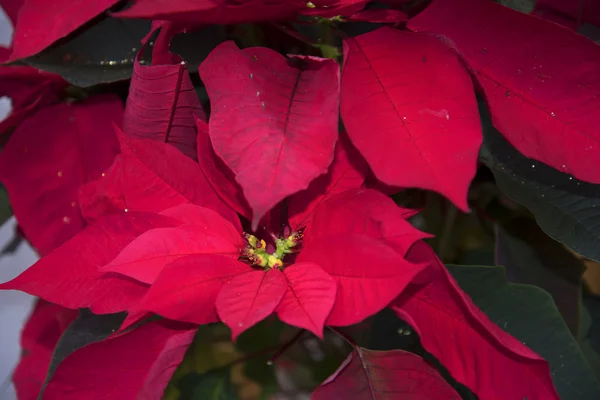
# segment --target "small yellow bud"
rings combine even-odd
[[[283,266],[283,264],[282,260],[272,255],[269,255],[268,260],[268,266],[272,268],[274,267],[278,267],[278,268]]]
[[[313,9],[316,8],[315,4],[309,1],[309,2],[306,3],[306,7],[309,8]]]
[[[253,247],[257,247],[256,246],[258,239],[253,235],[245,233],[244,236],[245,240]]]

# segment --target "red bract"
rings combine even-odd
[[[414,262],[430,262],[430,267],[419,282],[409,286],[395,301],[392,307],[399,317],[411,324],[418,333],[424,348],[438,359],[449,371],[455,379],[464,384],[482,399],[501,400],[514,398],[534,400],[560,399],[553,385],[548,363],[520,342],[500,329],[485,316],[460,289],[431,248],[423,242],[419,242],[409,251],[408,258]],[[447,332],[452,335],[452,341],[448,341],[446,336],[439,332]]]
[[[285,251],[279,256],[271,256],[284,247],[282,243],[277,244],[277,251],[264,252],[266,243],[259,244],[249,241],[251,246],[244,250],[240,244],[241,233],[235,234],[233,227],[226,228],[227,222],[208,210],[191,205],[181,206],[176,212],[187,225],[176,228],[177,232],[151,231],[133,241],[106,269],[152,284],[145,298],[138,307],[142,310],[151,311],[168,318],[203,324],[215,320],[211,311],[215,304],[220,319],[231,327],[234,337],[275,311],[283,321],[312,331],[321,337],[323,325],[348,325],[358,322],[385,307],[422,268],[405,261],[403,255],[387,244],[378,232],[356,229],[348,234],[329,233],[323,227],[341,219],[339,215],[351,194],[344,193],[323,204],[314,217],[321,219],[320,224],[310,228],[310,236],[295,263],[284,265]],[[391,235],[397,237],[404,236],[407,245],[426,236],[402,220]],[[253,267],[236,260],[227,246],[227,241],[248,256]],[[353,201],[360,202],[363,194],[386,197],[375,192],[360,190]],[[391,214],[400,210],[389,207],[387,212]],[[207,218],[215,222],[212,227],[206,224]],[[369,215],[363,215],[363,222],[368,223]],[[377,268],[363,268],[368,264],[377,265]],[[267,258],[269,267],[264,270],[255,265],[267,266]],[[222,226],[218,231],[214,226]]]
[[[18,123],[37,109],[56,103],[60,100],[63,90],[67,84],[60,76],[43,72],[31,67],[23,66],[0,66],[0,84],[2,87],[2,96],[8,96],[11,100],[11,112],[6,119],[0,122],[0,135],[9,129],[17,125]]]
[[[132,331],[112,337],[104,341],[89,345],[71,354],[60,364],[45,390],[44,399],[78,400],[131,399],[158,400],[162,398],[165,389],[175,370],[182,360],[188,347],[192,343],[196,330],[193,326],[165,321],[152,321]]]
[[[23,355],[13,374],[13,380],[19,400],[33,400],[37,399],[48,370],[52,357],[54,349],[61,335],[68,326],[77,316],[77,311],[64,308],[42,300],[38,300],[32,313],[25,325],[21,334],[21,346],[24,351]]]
[[[411,353],[400,350],[386,351],[374,351],[356,347],[337,371],[312,393],[312,400],[326,400],[335,399],[358,400],[402,399],[411,400],[429,399],[460,400],[461,398],[433,367],[420,357]]]
[[[93,1],[81,0],[25,0],[23,5],[20,9],[13,39],[13,51],[10,58],[11,61],[31,56],[43,50],[59,39],[63,38],[109,8],[116,4],[119,0],[97,0]]]
[[[203,173],[215,192],[233,209],[249,220],[252,218],[252,212],[244,196],[240,186],[235,179],[235,175],[231,170],[215,152],[209,136],[209,127],[207,123],[199,118],[196,118],[197,134],[197,149],[198,161]]]
[[[121,124],[123,110],[121,100],[111,95],[100,95],[78,103],[61,103],[41,110],[18,125],[0,156],[0,179],[7,189],[15,215],[26,237],[41,254],[45,255],[83,229],[85,222],[79,208],[78,191],[83,184],[100,178],[102,173],[112,162],[118,151],[118,144],[111,124]]]
[[[294,20],[297,14],[316,15],[326,17],[332,17],[336,15],[351,15],[364,7],[368,0],[315,0],[311,2],[304,0],[245,0],[240,1],[222,0],[137,0],[132,7],[114,15],[123,18],[141,18],[157,20],[165,20],[188,21],[195,23],[216,24],[233,24],[280,20]]]
[[[291,197],[289,203],[289,221],[292,229],[297,230],[306,226],[311,222],[315,208],[320,204],[328,200],[332,197],[349,189],[361,187],[367,174],[368,167],[356,150],[351,144],[343,132],[341,134],[336,147],[334,160],[329,169],[328,173],[319,177],[310,183],[309,187]]]
[[[597,161],[600,157],[600,114],[596,113],[600,105],[600,83],[598,79],[600,60],[600,47],[584,37],[557,25],[510,9],[490,1],[468,0],[435,0],[430,7],[409,22],[408,27],[417,31],[435,32],[448,36],[473,70],[486,97],[494,126],[522,153],[583,180],[600,184],[600,171],[597,167]],[[469,15],[468,23],[455,23]]]
[[[463,210],[468,210],[466,194],[471,180],[475,176],[477,158],[482,139],[479,115],[470,77],[455,55],[434,37],[398,31],[390,28],[382,28],[344,41],[344,61],[341,94],[341,115],[351,140],[367,161],[378,179],[387,184],[403,187],[415,187],[437,191],[447,197]]]
[[[196,150],[196,127],[194,119],[194,115],[202,118],[206,117],[191,81],[185,62],[177,56],[169,53],[168,48],[171,37],[174,33],[172,24],[163,24],[159,36],[153,49],[153,66],[140,65],[139,56],[135,60],[123,126],[123,132],[134,137],[156,139],[173,145],[193,159],[197,159]],[[166,63],[161,65],[160,61]]]
[[[332,161],[338,130],[339,67],[333,60],[296,56],[289,60],[270,49],[257,47],[241,50],[232,42],[226,42],[217,47],[201,65],[199,71],[211,101],[211,115],[209,123],[209,133],[215,151],[233,171],[253,212],[252,223],[254,229],[262,217],[274,206],[286,197],[307,187],[312,180],[325,172]]]

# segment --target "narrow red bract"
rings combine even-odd
[[[196,139],[197,133],[194,117],[206,118],[191,80],[185,63],[180,57],[169,52],[168,47],[171,37],[174,33],[172,24],[163,24],[159,36],[163,41],[157,41],[153,49],[153,57],[154,65],[143,66],[137,56],[135,61],[130,86],[123,126],[124,133],[131,136],[141,138],[149,138],[171,144],[196,161]],[[157,60],[166,62],[158,65]]]
[[[402,350],[382,351],[368,350],[360,347],[356,347],[339,369],[313,392],[311,399],[316,400],[342,399],[349,400],[378,400],[389,399],[418,400],[425,399],[460,400],[461,396],[447,383],[439,373],[422,358],[414,354]]]
[[[112,398],[160,400],[166,387],[177,367],[181,362],[195,335],[196,327],[184,324],[177,324],[170,321],[154,321],[149,322],[134,330],[85,347],[69,355],[57,368],[44,393],[44,398],[51,399],[78,400],[82,399],[101,400]]]
[[[467,210],[467,192],[470,182],[475,175],[477,158],[482,139],[479,113],[470,77],[455,55],[433,36],[415,34],[384,27],[372,32],[344,40],[344,61],[340,105],[343,122],[353,143],[366,159],[377,178],[386,184],[404,187],[415,187],[436,191],[446,196],[462,210]]]
[[[600,46],[584,37],[550,22],[515,11],[490,1],[468,0],[435,0],[430,7],[409,22],[408,27],[416,31],[426,31],[446,35],[472,69],[485,95],[494,126],[523,154],[585,181],[600,183],[600,170],[596,161],[600,158],[600,114],[596,113],[600,106],[600,79]],[[463,19],[469,14],[468,23],[455,23],[459,19]]]
[[[241,50],[232,42],[227,42],[217,47],[201,65],[199,71],[211,100],[211,115],[209,123],[209,133],[215,151],[233,171],[253,212],[253,228],[257,226],[259,220],[274,206],[287,196],[306,188],[313,179],[326,172],[333,158],[338,129],[339,66],[333,60],[310,57],[295,57],[289,60],[270,49],[257,47]]]
[[[25,0],[23,5],[20,9],[13,39],[13,50],[10,61],[28,57],[38,53],[56,41],[66,36],[115,4],[120,0],[97,0],[93,1],[83,0]]]
[[[86,224],[81,214],[78,199],[78,191],[83,184],[101,178],[101,173],[110,166],[118,152],[118,142],[113,130],[113,123],[121,124],[123,113],[122,103],[116,96],[110,95],[93,96],[83,102],[70,104],[62,103],[41,110],[19,124],[0,156],[0,179],[7,189],[15,215],[26,237],[41,254],[45,255],[83,229]]]
[[[580,28],[579,24],[588,22],[600,27],[600,2],[596,0],[579,0],[573,1],[551,0],[537,0],[535,3],[535,9],[532,14],[551,21],[556,22],[571,29],[576,30]]]
[[[420,283],[409,286],[393,303],[392,308],[398,316],[410,324],[418,333],[424,348],[438,359],[448,370],[454,378],[472,390],[480,399],[501,400],[513,398],[526,398],[530,400],[542,400],[559,399],[553,384],[548,363],[538,355],[494,324],[483,314],[461,290],[431,248],[423,242],[419,242],[410,250],[408,258],[416,262],[430,262],[429,268]],[[448,341],[447,337],[439,332],[451,332],[452,341]]]

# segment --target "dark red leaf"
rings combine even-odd
[[[284,269],[283,273],[288,282],[288,289],[276,310],[277,314],[282,322],[308,330],[323,339],[323,330],[325,322],[336,300],[337,282],[317,264],[308,262],[303,263],[296,263]]]
[[[165,388],[193,340],[197,328],[188,325],[176,324],[166,321],[153,321],[129,332],[88,346],[73,353],[60,364],[45,390],[44,399],[78,400],[133,399],[158,400],[162,398]]]
[[[130,137],[118,132],[121,143],[122,159],[123,189],[125,193],[126,204],[129,209],[142,211],[161,212],[168,208],[183,204],[190,203],[212,209],[218,213],[241,230],[239,219],[236,213],[219,198],[203,174],[198,163],[185,156],[179,151],[167,144],[148,139],[138,139]]]
[[[189,204],[185,204],[166,211],[163,215],[180,220],[183,225],[175,227],[156,228],[143,233],[126,246],[112,261],[101,269],[106,272],[116,272],[147,284],[152,284],[165,266],[179,258],[192,255],[220,255],[236,260],[239,256],[239,251],[243,246],[242,236],[235,228],[214,211]]]
[[[252,212],[243,194],[242,189],[235,179],[235,175],[231,170],[215,152],[209,137],[209,128],[207,123],[199,118],[196,118],[197,130],[198,134],[197,139],[197,149],[198,161],[203,172],[213,188],[222,199],[233,209],[248,219],[252,219]]]
[[[358,22],[385,23],[391,23],[395,24],[397,23],[406,22],[408,19],[407,15],[403,12],[399,10],[389,9],[371,9],[367,10],[361,11],[352,15],[348,19],[349,21]]]
[[[392,309],[418,332],[421,342],[427,351],[431,353],[447,368],[454,378],[468,387],[481,399],[502,400],[513,398],[535,400],[559,399],[551,379],[548,363],[520,342],[503,331],[486,317],[461,290],[431,248],[423,242],[419,242],[409,251],[409,260],[431,263],[422,283],[411,285],[395,300]],[[476,364],[479,368],[473,368]]]
[[[0,284],[0,290],[13,289],[23,291],[69,308],[90,308],[93,313],[100,314],[115,313],[127,310],[140,300],[146,294],[147,286],[133,280],[114,274],[105,275],[99,268],[113,260],[123,249],[137,237],[148,230],[162,227],[179,226],[180,222],[168,217],[147,213],[132,212],[119,215],[110,215],[100,219],[93,225],[89,226],[70,240],[37,262],[11,281]]]
[[[367,174],[368,168],[366,164],[360,155],[344,135],[340,135],[340,139],[336,145],[335,158],[331,165],[327,174],[319,177],[311,182],[308,188],[291,196],[289,200],[289,221],[292,229],[296,230],[308,225],[312,219],[315,209],[322,203],[336,195],[348,189],[352,189],[361,187]]]
[[[12,110],[6,119],[0,122],[0,134],[17,125],[27,116],[37,109],[58,102],[66,83],[60,76],[48,73],[42,72],[34,68],[25,66],[0,66],[0,84],[3,90],[2,95],[10,98]]]
[[[26,400],[35,400],[38,396],[47,373],[54,349],[61,335],[67,327],[77,316],[77,311],[64,308],[54,304],[38,299],[34,308],[21,333],[21,339],[22,357],[14,371],[12,379],[19,399]]]
[[[253,212],[253,227],[275,205],[289,195],[307,188],[312,179],[326,172],[333,159],[338,127],[339,66],[332,60],[309,57],[296,57],[289,60],[270,49],[257,47],[241,50],[230,40],[218,46],[201,65],[199,71],[211,101],[211,115],[209,123],[209,132],[215,152],[233,171]]]
[[[101,177],[101,173],[110,166],[118,152],[118,144],[112,126],[113,122],[120,125],[123,113],[122,103],[115,95],[101,95],[92,97],[82,102],[69,104],[63,103],[43,109],[23,121],[14,132],[0,156],[0,179],[6,186],[14,213],[25,235],[34,247],[43,255],[48,253],[80,231],[85,225],[77,203],[79,187],[85,183]]]
[[[379,192],[369,189],[351,189],[337,195],[317,208],[312,222],[305,231],[305,244],[309,243],[327,236],[338,236],[342,237],[347,234],[360,234],[381,241],[387,245],[392,247],[403,256],[414,243],[424,238],[432,237],[432,235],[418,230],[411,225],[406,219],[413,210],[407,210],[397,206],[391,198]]]
[[[123,126],[124,133],[131,136],[141,138],[149,138],[172,144],[182,152],[193,159],[197,159],[196,150],[196,127],[194,119],[194,115],[204,118],[206,117],[192,83],[185,63],[180,61],[173,64],[143,66],[136,57],[130,86]]]
[[[169,319],[200,324],[205,324],[217,321],[215,310],[215,302],[224,282],[239,274],[249,271],[249,266],[231,258],[218,255],[193,255],[180,258],[166,266],[156,280],[138,307],[143,310],[150,311]]]
[[[337,292],[335,304],[329,316],[326,321],[326,325],[337,326],[343,326],[355,324],[378,312],[390,304],[425,266],[409,262],[391,247],[382,242],[368,236],[352,233],[318,236],[307,243],[297,258],[297,263],[310,262],[318,264],[337,281]]]
[[[574,30],[578,29],[582,23],[589,22],[600,27],[600,1],[596,0],[576,0],[572,1],[554,0],[537,0],[535,3],[535,9],[533,14],[560,24]]]
[[[600,79],[600,47],[584,37],[550,22],[515,11],[490,1],[468,0],[437,0],[408,24],[412,30],[435,32],[448,36],[471,68],[485,94],[494,126],[522,153],[582,180],[600,183],[600,171],[597,167],[597,161],[600,157],[600,115],[596,111],[600,106]],[[457,17],[468,22],[456,25]]]
[[[225,283],[216,300],[216,310],[221,321],[231,328],[233,341],[243,332],[271,314],[278,306],[288,289],[288,284],[282,272],[277,269],[271,269],[267,271],[254,270],[234,277]]]
[[[264,21],[293,19],[296,14],[307,7],[305,0],[273,0],[269,1],[259,0],[232,1],[228,0],[138,0],[131,8],[115,14],[115,16],[125,18],[140,18],[158,20],[164,20],[189,21],[195,24],[234,24]]]
[[[31,56],[43,50],[59,39],[68,35],[92,19],[117,3],[120,0],[97,0],[93,1],[83,0],[25,0],[19,12],[13,40],[13,51],[10,58],[11,61]]]
[[[342,118],[351,140],[366,159],[378,179],[387,184],[408,188],[415,187],[436,191],[446,196],[462,210],[468,210],[467,191],[476,170],[477,159],[482,139],[479,113],[470,77],[456,56],[433,36],[413,34],[385,27],[344,41],[344,62],[340,105]]]
[[[402,350],[382,351],[376,351],[355,347],[353,351],[337,371],[313,392],[311,399],[316,400],[342,399],[349,400],[393,400],[397,399],[412,400],[439,399],[444,400],[461,400],[460,396],[442,377],[438,372],[419,356]]]

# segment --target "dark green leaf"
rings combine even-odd
[[[501,328],[521,341],[549,362],[553,379],[562,400],[591,400],[600,398],[600,384],[587,362],[577,342],[561,317],[550,295],[542,289],[528,285],[507,283],[504,267],[456,266],[448,265],[449,270],[462,288],[488,317]]]
[[[504,223],[497,231],[496,264],[506,267],[508,280],[515,283],[533,284],[540,287],[546,291],[552,296],[557,307],[574,336],[578,337],[580,326],[581,300],[581,288],[582,276],[585,270],[583,262],[567,250],[563,246],[546,235],[536,224],[533,220],[526,218],[517,218]]]
[[[577,253],[594,260],[600,261],[600,185],[580,181],[547,165],[524,156],[508,143],[498,131],[491,127],[488,111],[481,107],[484,130],[484,142],[481,153],[482,161],[492,170],[498,186],[510,198],[526,207],[534,214],[539,225],[549,236],[566,245]]]
[[[92,313],[87,309],[81,309],[77,318],[69,326],[61,336],[54,351],[45,380],[38,399],[42,400],[44,390],[60,364],[63,361],[71,354],[79,349],[94,343],[102,341],[108,337],[119,328],[126,316],[125,313],[101,315],[96,315]]]
[[[181,393],[179,399],[182,400],[234,400],[238,399],[231,381],[229,369],[220,369],[208,372],[204,374],[191,373],[182,378],[179,383],[179,389]]]
[[[86,29],[82,30],[71,36],[67,40],[49,48],[38,54],[24,60],[28,64],[40,69],[58,74],[74,85],[84,87],[127,79],[131,77],[134,59],[141,46],[140,41],[150,30],[151,22],[144,20],[122,19],[103,17]],[[196,72],[199,64],[215,46],[227,39],[222,26],[209,26],[193,33],[176,35],[173,39],[171,45],[171,51],[177,53],[188,63],[188,67],[191,72]],[[144,54],[145,60],[149,60],[151,49],[147,49]]]
[[[12,210],[9,202],[8,195],[4,186],[0,184],[0,227],[12,216]]]

